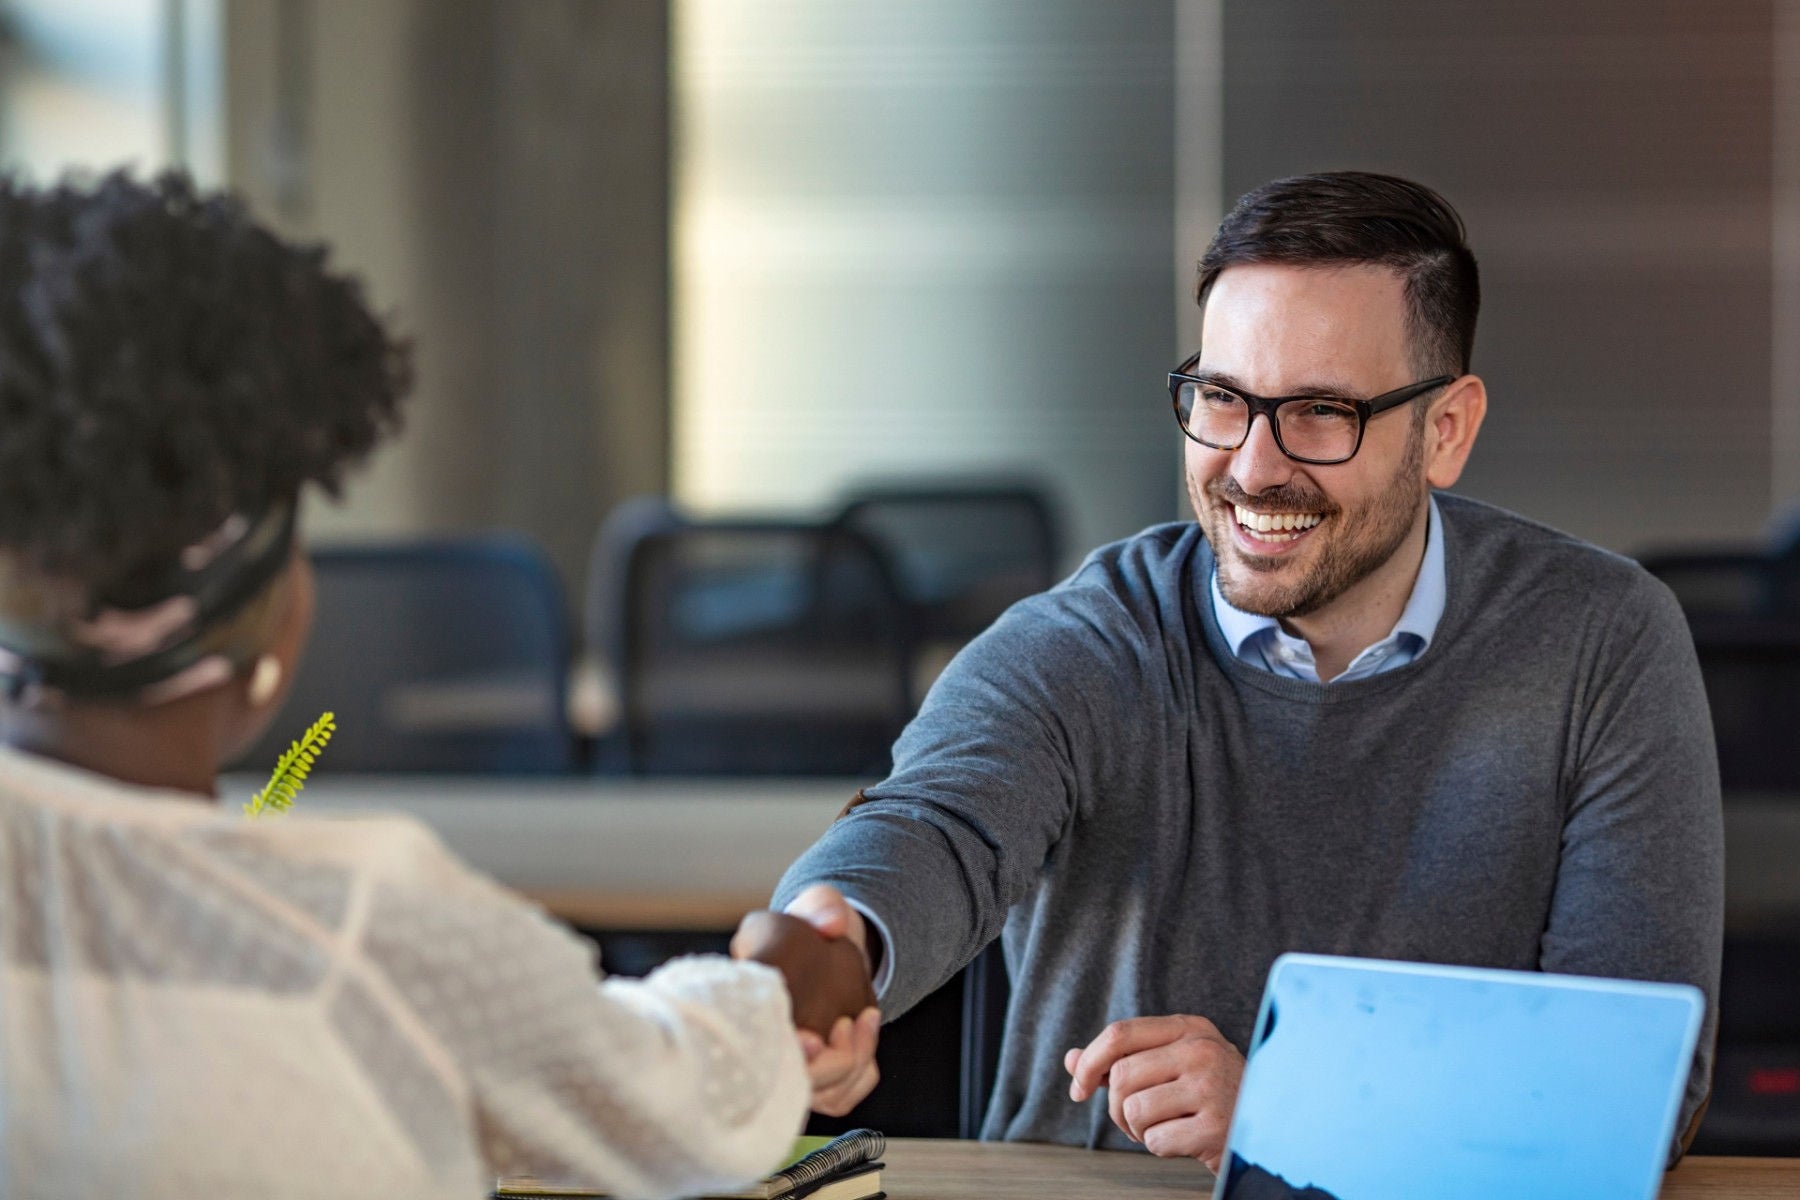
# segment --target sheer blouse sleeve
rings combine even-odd
[[[400,865],[369,880],[360,898],[360,955],[370,968],[365,990],[391,993],[400,1005],[368,1004],[370,1010],[389,1008],[415,1027],[398,1033],[426,1053],[440,1054],[468,1091],[458,1104],[474,1114],[476,1143],[493,1172],[574,1179],[623,1197],[673,1196],[736,1187],[777,1166],[803,1122],[810,1094],[783,981],[771,968],[709,956],[678,959],[642,980],[600,979],[593,948],[530,905],[458,863],[429,833],[419,828]],[[421,1112],[417,1095],[405,1107]]]

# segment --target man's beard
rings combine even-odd
[[[1206,495],[1226,505],[1223,509],[1202,503],[1191,474],[1187,481],[1190,500],[1214,550],[1221,592],[1231,605],[1246,612],[1282,619],[1307,616],[1326,606],[1388,561],[1408,537],[1426,491],[1422,475],[1424,440],[1423,423],[1415,423],[1403,461],[1364,511],[1347,513],[1312,486],[1296,482],[1249,497],[1227,474],[1206,484]],[[1328,533],[1303,575],[1289,582],[1276,583],[1276,572],[1292,569],[1284,559],[1246,556],[1236,544],[1231,527],[1236,521],[1232,503],[1271,512],[1320,513],[1327,517],[1319,532]],[[1266,571],[1249,564],[1260,561],[1269,565]]]

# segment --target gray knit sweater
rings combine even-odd
[[[1167,524],[1096,551],[1065,584],[1018,604],[952,662],[895,748],[895,772],[788,870],[776,894],[777,906],[814,881],[835,883],[890,930],[893,975],[881,1000],[889,1018],[918,1002],[1002,933],[1013,988],[998,1081],[983,1133],[992,1138],[1128,1147],[1099,1098],[1072,1104],[1060,1059],[1117,1018],[1174,1013],[1203,1014],[1243,1049],[1271,960],[1292,950],[1687,982],[1707,993],[1708,1013],[1678,1128],[1684,1127],[1709,1087],[1723,908],[1721,802],[1708,710],[1690,638],[1672,595],[1632,562],[1484,504],[1439,494],[1447,541],[1448,603],[1431,647],[1411,665],[1333,686],[1277,677],[1237,661],[1226,648],[1206,597],[1213,557],[1196,524]]]

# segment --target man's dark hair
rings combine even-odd
[[[1460,216],[1442,196],[1422,185],[1392,176],[1360,172],[1329,172],[1274,180],[1242,196],[1224,219],[1201,260],[1196,298],[1202,309],[1219,274],[1231,265],[1269,263],[1314,266],[1365,264],[1389,267],[1403,276],[1408,328],[1418,369],[1427,374],[1461,374],[1468,371],[1479,305],[1479,273]]]
[[[286,243],[255,222],[237,199],[198,191],[185,175],[170,172],[147,184],[118,173],[41,188],[0,176],[0,548],[21,567],[71,582],[101,586],[141,568],[167,563],[234,513],[256,514],[295,497],[308,481],[336,495],[344,470],[399,424],[399,401],[410,384],[409,354],[370,313],[357,282],[327,269],[325,248]]]

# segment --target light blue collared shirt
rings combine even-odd
[[[1344,682],[1372,676],[1410,663],[1427,649],[1443,614],[1446,597],[1446,576],[1442,523],[1434,497],[1429,501],[1427,541],[1419,572],[1407,603],[1390,635],[1362,650],[1333,682]],[[1318,683],[1319,679],[1312,649],[1304,639],[1292,636],[1282,629],[1276,618],[1250,614],[1232,606],[1222,594],[1215,569],[1209,585],[1217,623],[1237,658],[1249,665],[1289,678]]]

